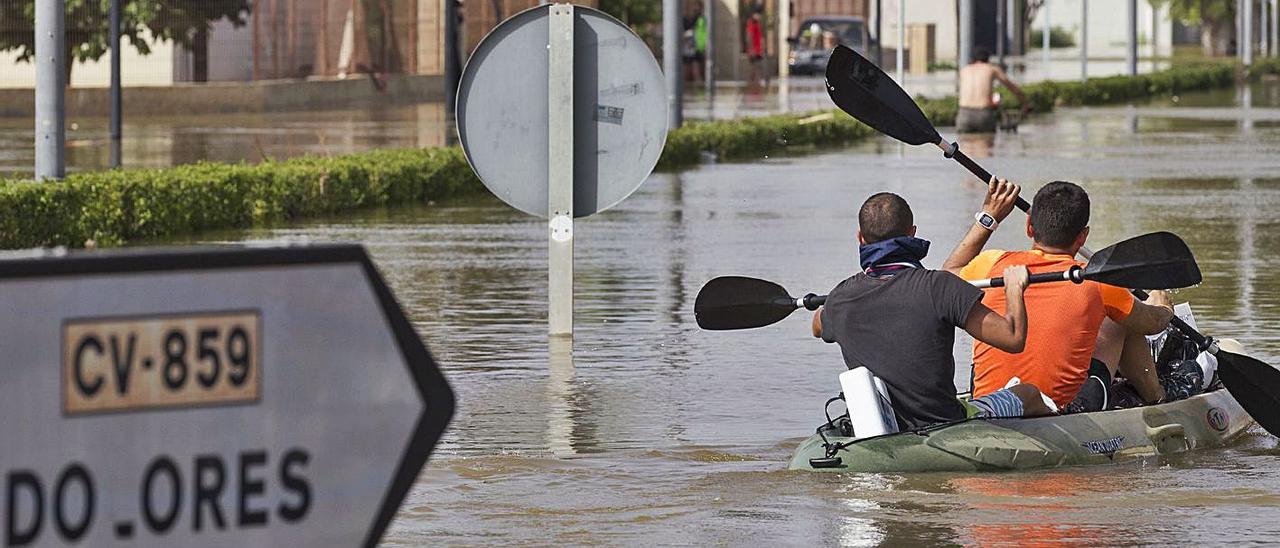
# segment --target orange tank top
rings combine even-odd
[[[1067,282],[1030,285],[1024,295],[1028,317],[1028,334],[1024,352],[1017,354],[1009,354],[979,341],[974,341],[974,398],[1002,389],[1015,375],[1024,383],[1034,384],[1061,408],[1071,402],[1085,381],[1101,324],[1106,316],[1118,322],[1126,319],[1133,307],[1134,299],[1125,289],[1087,281],[1079,285]],[[963,279],[972,280],[1001,276],[1007,266],[1026,265],[1032,274],[1065,270],[1080,263],[1068,255],[1047,254],[1039,250],[1019,251],[989,250],[980,254],[958,273]],[[986,289],[982,303],[1003,315],[1006,304],[1004,288]]]

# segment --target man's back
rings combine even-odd
[[[846,365],[852,368],[864,365],[885,382],[901,425],[906,429],[965,418],[964,408],[955,397],[953,348],[955,328],[963,325],[970,311],[982,299],[980,291],[948,272],[910,268],[893,275],[873,277],[861,273],[843,281],[830,292],[822,313],[822,337],[825,341],[839,343]]]
[[[992,98],[993,83],[998,72],[997,66],[984,62],[974,62],[959,69],[959,106],[967,108],[979,108],[984,109],[993,107]]]
[[[1133,299],[1124,289],[1085,281],[1082,285],[1060,283],[1035,285],[1026,291],[1025,298],[1029,324],[1025,349],[1021,354],[1009,354],[975,340],[974,345],[974,397],[1000,390],[1013,377],[1036,385],[1062,408],[1071,402],[1086,379],[1099,330],[1105,316],[1121,322],[1132,309]],[[989,250],[979,255],[959,272],[963,279],[981,279],[999,275],[1008,265],[1025,264],[1031,273],[1061,271],[1079,263],[1071,256],[1049,254],[1036,250],[1011,252],[1000,250]],[[991,309],[1003,306],[1005,297],[1003,291],[989,290],[982,302]]]

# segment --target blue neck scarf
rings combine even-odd
[[[860,250],[860,264],[864,270],[873,275],[878,268],[895,263],[905,263],[917,268],[923,268],[921,261],[927,255],[930,243],[929,241],[909,236],[902,236],[861,246]]]

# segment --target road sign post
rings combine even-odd
[[[35,180],[62,179],[65,175],[65,87],[70,83],[64,81],[66,77],[65,64],[73,61],[66,58],[64,1],[60,0],[37,0],[35,7],[35,56],[36,74],[35,161]]]
[[[656,164],[666,139],[668,111],[663,76],[645,43],[626,26],[596,9],[565,4],[550,4],[532,8],[508,18],[482,40],[463,71],[457,94],[458,138],[473,169],[493,194],[516,209],[548,220],[548,332],[552,335],[572,335],[574,219],[595,214],[619,203],[641,186]],[[545,79],[547,84],[524,85]]]
[[[76,544],[90,546],[122,544],[201,546],[372,546],[378,542],[453,413],[453,395],[437,367],[362,248],[346,246],[148,250],[0,260],[0,298],[10,313],[0,319],[0,342],[5,349],[5,381],[0,384],[0,505],[3,509],[6,545]]]
[[[572,335],[573,325],[573,216],[574,136],[573,103],[574,53],[573,6],[569,4],[551,5],[549,21],[548,92],[548,163],[549,259],[548,312],[549,335]]]

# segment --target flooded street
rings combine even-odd
[[[824,293],[856,268],[856,208],[873,191],[896,191],[912,204],[921,236],[935,243],[925,265],[937,268],[970,223],[986,188],[933,147],[910,148],[878,137],[846,149],[656,174],[628,201],[576,225],[576,339],[572,348],[549,347],[545,333],[546,225],[485,196],[438,206],[380,211],[280,228],[203,235],[202,241],[253,240],[359,241],[365,243],[458,393],[459,412],[384,540],[389,545],[508,543],[749,544],[1009,543],[1052,542],[1099,545],[1268,542],[1280,534],[1280,456],[1276,440],[1257,430],[1232,447],[1105,466],[1003,474],[820,474],[785,470],[790,452],[823,421],[822,403],[839,391],[836,377],[844,368],[838,349],[809,337],[807,313],[766,328],[733,332],[701,332],[693,321],[693,300],[702,284],[718,275],[744,275],[778,281],[794,294]],[[1140,233],[1170,229],[1187,240],[1204,272],[1204,284],[1175,296],[1192,302],[1205,333],[1239,338],[1253,355],[1276,363],[1280,353],[1280,82],[1256,84],[1247,96],[1228,90],[1140,107],[1064,109],[1028,120],[1016,134],[960,142],[963,149],[990,170],[1034,188],[1054,178],[1081,182],[1093,197],[1090,246],[1096,249]],[[1023,217],[1016,211],[991,245],[1024,248]],[[968,341],[957,341],[957,364],[968,364]],[[969,369],[957,370],[956,386],[967,386]]]

